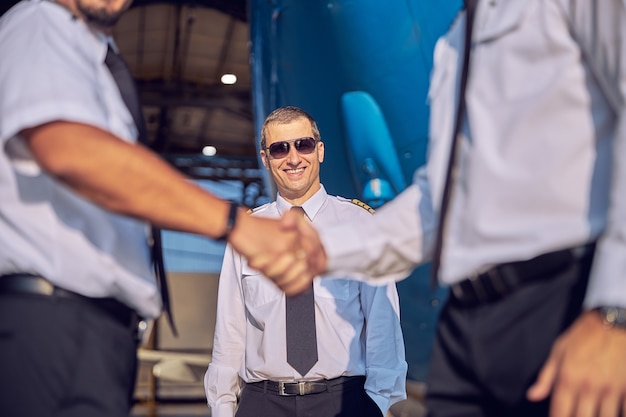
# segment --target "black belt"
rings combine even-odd
[[[363,386],[365,381],[365,376],[345,376],[327,380],[301,381],[274,381],[266,380],[246,384],[247,387],[251,387],[281,396],[290,396],[316,394],[328,391],[335,391],[343,389],[353,385],[358,385]]]
[[[466,307],[474,307],[497,301],[521,287],[536,280],[545,279],[547,275],[558,272],[577,262],[592,256],[595,249],[595,242],[584,245],[543,254],[529,260],[500,264],[495,266],[484,272],[470,277],[451,286],[450,296],[452,300]]]
[[[41,276],[23,273],[0,275],[0,294],[29,294],[38,295],[76,300],[97,308],[104,312],[124,326],[135,330],[141,319],[134,310],[117,300],[109,297],[103,298],[95,298],[89,297],[67,290],[57,287]]]

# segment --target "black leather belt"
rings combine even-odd
[[[29,294],[70,299],[79,301],[103,311],[124,326],[135,330],[141,319],[134,310],[117,300],[109,297],[105,298],[95,298],[89,297],[67,290],[57,287],[41,276],[23,273],[0,275],[0,294]]]
[[[290,396],[316,394],[328,391],[334,391],[342,389],[352,385],[358,385],[363,386],[365,381],[365,376],[345,376],[327,380],[303,381],[274,381],[266,380],[246,384],[246,386],[281,396]]]
[[[592,257],[595,249],[595,242],[584,245],[543,254],[529,260],[500,264],[495,266],[484,272],[470,277],[451,286],[450,296],[452,300],[466,307],[474,307],[494,302],[501,299],[524,285],[537,280],[545,279],[547,275],[556,273],[575,263]]]

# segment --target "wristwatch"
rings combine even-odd
[[[230,201],[229,211],[226,225],[224,233],[219,237],[215,240],[226,241],[230,234],[235,227],[236,223],[238,210],[239,206],[240,206],[238,202],[234,201]]]
[[[612,327],[618,327],[626,329],[626,308],[620,307],[606,306],[596,308],[596,310],[605,324]]]

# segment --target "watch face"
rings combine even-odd
[[[618,307],[602,307],[598,310],[603,320],[606,324],[611,326],[626,327],[626,309]]]

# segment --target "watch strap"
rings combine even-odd
[[[239,205],[239,203],[235,201],[230,201],[230,205],[227,219],[226,226],[224,233],[217,240],[227,240],[230,234],[234,228],[236,224],[237,217]]]

